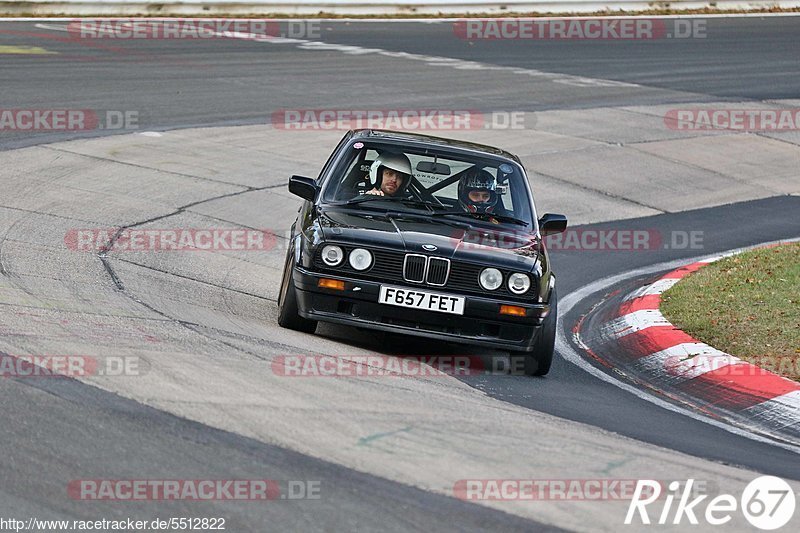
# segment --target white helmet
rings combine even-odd
[[[383,167],[391,169],[404,174],[403,182],[398,191],[400,193],[404,191],[408,185],[412,174],[412,170],[410,161],[406,155],[395,153],[385,152],[377,157],[371,165],[369,173],[369,177],[371,185],[376,188],[380,188],[383,174]]]

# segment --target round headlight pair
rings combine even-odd
[[[482,287],[486,290],[493,291],[497,289],[502,285],[503,279],[502,273],[497,268],[486,268],[480,273],[479,281]],[[531,285],[530,277],[522,273],[513,273],[509,276],[507,286],[510,291],[515,294],[523,294],[528,291]]]
[[[349,255],[349,263],[352,268],[358,271],[362,271],[368,269],[372,263],[372,254],[367,250],[358,248],[351,251]],[[334,245],[326,245],[322,250],[321,256],[322,260],[327,266],[334,267],[338,266],[343,263],[345,254],[341,247]]]

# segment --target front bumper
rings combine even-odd
[[[449,294],[465,297],[465,307],[463,316],[401,307],[377,303],[381,283],[315,273],[295,265],[293,275],[294,284],[296,288],[299,314],[305,318],[366,328],[425,337],[452,342],[517,351],[531,351],[542,322],[550,310],[549,304],[543,303],[524,304],[496,299],[455,293],[433,287],[416,287],[401,283],[390,282],[386,284]],[[317,287],[319,278],[343,280],[346,288],[342,291]],[[499,315],[502,303],[526,308],[526,316]]]

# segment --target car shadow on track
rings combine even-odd
[[[525,376],[520,365],[515,365],[506,351],[491,349],[400,334],[383,332],[333,324],[319,323],[316,335],[374,353],[374,355],[386,357],[386,364],[393,365],[389,358],[397,358],[397,363],[406,362],[401,368],[406,369],[409,362],[427,365],[438,371],[452,376],[472,386],[480,389],[482,383],[500,378],[532,380],[530,376]],[[421,373],[417,366],[412,365],[412,375],[417,376]]]

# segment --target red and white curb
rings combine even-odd
[[[661,295],[685,276],[722,257],[721,256],[688,264],[669,272],[653,283],[631,293],[620,302],[618,315],[602,326],[601,338],[616,342],[627,360],[625,368],[635,374],[652,376],[652,382],[667,392],[697,399],[696,403],[712,412],[719,410],[736,413],[773,431],[793,428],[795,433],[800,425],[800,383],[788,379],[753,365],[696,340],[670,323],[660,312]]]

